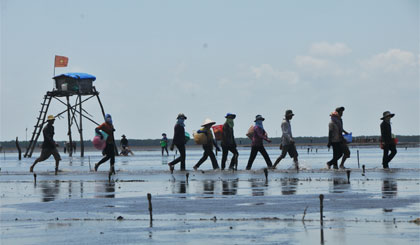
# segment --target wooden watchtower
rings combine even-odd
[[[92,122],[97,125],[100,125],[92,119],[87,111],[83,109],[82,104],[92,98],[96,97],[99,103],[104,118],[105,116],[105,112],[99,97],[99,93],[93,85],[93,81],[95,81],[96,77],[92,75],[84,73],[66,73],[53,77],[55,84],[55,88],[53,91],[49,91],[44,95],[44,99],[41,105],[41,109],[28,147],[23,157],[31,157],[38,139],[46,122],[46,118],[49,106],[53,98],[68,108],[54,116],[58,117],[67,112],[68,124],[68,133],[70,146],[74,145],[73,144],[71,129],[73,123],[75,124],[79,133],[81,146],[80,147],[81,157],[84,157],[84,149],[82,119],[84,118]],[[69,96],[75,96],[77,97],[74,104],[70,103]],[[72,156],[72,147],[69,147],[69,155]]]

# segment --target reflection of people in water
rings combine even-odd
[[[222,195],[235,195],[237,194],[238,184],[238,179],[233,179],[235,180],[223,180],[222,182],[222,186],[223,190]]]
[[[186,189],[187,185],[185,180],[181,180],[183,181],[176,182],[173,186],[172,184],[172,193],[175,194],[184,194],[186,193]]]
[[[42,202],[47,202],[54,201],[58,195],[60,191],[60,182],[59,180],[55,180],[53,185],[51,185],[48,183],[47,182],[43,182],[41,187],[42,189]]]
[[[252,196],[263,196],[265,195],[264,191],[267,183],[259,181],[255,179],[251,179],[251,182]]]
[[[207,194],[212,195],[214,194],[214,187],[215,181],[213,180],[205,180],[203,183],[203,194]]]
[[[96,193],[95,198],[115,198],[115,183],[113,182],[97,182],[98,184],[95,189]]]
[[[397,183],[395,180],[391,179],[385,179],[383,180],[382,191],[382,198],[393,198],[397,196]]]
[[[339,177],[334,177],[333,180],[333,189],[329,191],[332,193],[342,193],[346,190],[350,188],[350,185],[346,179]]]
[[[298,184],[299,179],[297,178],[289,178],[291,179],[287,179],[281,180],[281,187],[282,187],[281,191],[283,195],[291,195],[296,194],[296,192]]]

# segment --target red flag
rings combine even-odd
[[[57,56],[56,54],[55,59],[55,67],[67,67],[68,63],[68,57],[62,56]]]

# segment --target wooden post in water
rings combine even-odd
[[[16,139],[15,143],[18,150],[18,157],[20,161],[21,159],[21,149],[19,145],[18,138],[17,136]]]
[[[33,174],[34,178],[34,184],[36,187],[36,180],[37,176],[36,173]]]
[[[322,194],[319,195],[320,203],[320,220],[322,226],[323,224],[323,203],[324,195]]]
[[[362,172],[363,170],[362,174],[364,177],[365,173],[365,165],[362,165]]]
[[[152,197],[150,193],[147,194],[147,195],[149,206],[150,222],[151,225],[153,220],[152,211],[152,200],[151,202]]]
[[[186,183],[188,183],[189,175],[188,171],[186,174]]]
[[[323,223],[323,203],[324,195],[322,194],[319,195],[320,203],[320,218],[321,230],[320,228],[321,235],[320,233],[321,239],[321,244],[324,244],[324,240]]]
[[[360,168],[359,155],[359,150],[357,150],[357,156],[358,168]]]

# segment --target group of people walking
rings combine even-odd
[[[271,142],[267,135],[263,125],[265,118],[260,115],[256,115],[254,122],[256,124],[249,128],[247,135],[252,141],[250,154],[246,169],[247,171],[251,169],[258,152],[263,156],[268,168],[276,169],[281,160],[285,158],[287,154],[293,159],[295,168],[299,169],[298,155],[292,134],[291,121],[294,115],[293,110],[286,110],[281,126],[282,132],[282,138],[280,147],[281,151],[280,155],[273,164],[263,144],[264,141]],[[333,148],[333,156],[331,160],[327,162],[326,166],[329,170],[332,166],[334,169],[343,168],[346,159],[350,157],[350,151],[343,133],[348,134],[343,128],[343,122],[342,118],[345,107],[338,107],[330,114],[331,120],[329,123],[328,146]],[[239,155],[234,135],[234,121],[236,115],[228,112],[225,116],[226,120],[223,126],[221,140],[222,156],[221,169],[225,170],[227,158],[229,152],[233,153],[228,169],[237,169]],[[176,119],[176,123],[174,127],[174,136],[170,148],[171,152],[176,147],[180,155],[179,157],[168,163],[172,172],[176,164],[180,163],[180,170],[185,172],[186,150],[185,146],[189,138],[186,136],[184,123],[187,118],[183,113],[179,113]],[[383,148],[383,169],[389,168],[389,163],[396,154],[396,142],[391,130],[391,126],[390,119],[396,115],[386,110],[381,119],[383,121],[380,126],[381,130],[381,148]],[[104,157],[96,164],[94,170],[97,171],[100,165],[110,159],[110,173],[115,173],[115,152],[114,129],[111,115],[106,114],[104,123],[98,126],[95,130],[100,137],[104,138],[102,132],[107,133],[106,146],[103,152]],[[215,122],[207,118],[203,123],[201,129],[197,131],[197,134],[204,134],[205,141],[202,143],[203,155],[192,169],[197,170],[209,157],[211,161],[213,169],[219,169],[217,159],[213,151],[214,146],[218,152],[220,148],[213,136],[211,129]],[[57,174],[59,163],[61,159],[56,147],[55,141],[53,140],[54,130],[53,124],[55,119],[53,115],[48,116],[47,124],[43,130],[44,141],[40,157],[36,159],[30,168],[30,172],[33,172],[34,167],[37,163],[46,160],[53,154],[56,161],[55,173]],[[167,151],[168,139],[164,133],[161,141],[162,151],[162,156]],[[341,157],[341,162],[338,167],[338,162]]]

